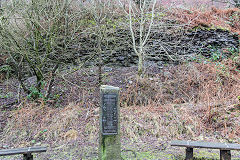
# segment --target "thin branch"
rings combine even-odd
[[[21,69],[21,66],[17,65],[17,63],[11,54],[9,52],[9,56],[11,57],[13,63],[12,64],[14,68],[17,73],[17,78],[21,85],[25,93],[26,92],[28,94],[30,94],[30,90],[28,89],[27,88],[24,83],[23,81]]]
[[[150,34],[153,23],[154,15],[155,8],[156,2],[156,0],[154,0],[153,6],[152,9],[152,13],[151,20],[148,30],[147,34],[143,43],[143,47],[145,45],[147,41]]]
[[[56,73],[57,68],[58,70],[59,64],[60,63],[57,63],[51,73],[51,79],[48,85],[46,95],[45,97],[48,99],[50,95],[52,90],[52,86],[55,79]]]
[[[118,0],[118,1],[123,9],[123,11],[124,11],[127,16],[128,14],[128,13],[125,9],[125,5],[122,4],[121,0]]]
[[[129,25],[132,38],[133,46],[133,48],[136,54],[139,55],[139,54],[136,48],[136,42],[134,33],[132,23],[132,15],[131,17],[132,7],[131,0],[129,0]]]

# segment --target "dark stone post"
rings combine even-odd
[[[23,154],[23,160],[33,160],[33,155],[30,153],[26,153],[28,154]]]
[[[186,160],[193,160],[193,148],[186,148]]]
[[[220,150],[220,160],[231,160],[231,154],[230,150]]]
[[[119,131],[120,133],[119,114],[119,88],[117,87],[102,85],[100,88],[100,94],[101,98],[100,103],[100,122],[99,143],[99,160],[121,160],[121,153],[120,136]]]

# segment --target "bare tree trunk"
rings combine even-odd
[[[47,90],[45,97],[48,99],[50,96],[52,89],[53,83],[55,79],[56,73],[55,73],[57,70],[59,66],[59,63],[55,65],[54,69],[53,69],[51,74],[51,78],[48,85]]]
[[[137,8],[133,5],[131,0],[128,1],[129,7],[129,12],[127,12],[125,11],[128,16],[129,20],[129,26],[131,34],[134,52],[137,54],[138,58],[138,76],[143,76],[144,72],[144,58],[145,54],[144,53],[146,44],[149,39],[149,36],[152,28],[154,16],[156,1],[157,0],[151,0],[133,1],[137,4]],[[138,23],[139,29],[139,41],[135,40],[138,39],[135,37],[138,37],[136,32],[134,32],[134,27],[135,27],[134,23]],[[145,14],[151,14],[151,18],[148,18]],[[137,20],[137,22],[134,22],[133,19]],[[119,1],[122,6],[124,5]],[[149,12],[150,8],[151,9],[150,13]]]
[[[99,37],[98,40],[98,82],[99,88],[102,84],[102,64],[103,66],[102,62],[103,64],[102,59],[102,52],[101,45],[102,39],[101,38],[103,37]]]
[[[140,53],[138,57],[138,61],[139,59],[138,64],[138,75],[141,76],[143,75],[143,58],[144,58],[142,53]]]

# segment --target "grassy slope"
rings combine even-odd
[[[134,75],[136,72],[136,67],[128,68],[112,68],[111,71],[105,72],[104,83],[110,85],[119,86],[121,89],[121,124],[123,156],[127,159],[135,159],[133,151],[136,153],[137,159],[174,159],[175,155],[184,155],[184,149],[171,148],[168,144],[172,139],[182,139],[227,142],[234,142],[239,143],[240,125],[239,112],[238,108],[235,104],[239,103],[237,97],[240,93],[239,73],[231,69],[236,65],[229,59],[225,65],[227,72],[223,72],[211,63],[191,63],[175,66],[170,66],[160,69],[153,67],[149,68],[147,77],[138,81]],[[48,153],[39,155],[39,159],[45,159],[46,156],[50,159],[78,159],[93,159],[97,157],[98,137],[98,102],[97,77],[93,68],[78,71],[68,77],[70,82],[85,82],[82,89],[60,79],[56,81],[55,95],[60,94],[65,101],[61,103],[61,98],[46,102],[40,100],[34,103],[26,101],[17,106],[16,110],[8,112],[8,119],[1,135],[1,144],[10,147],[19,147],[37,145],[46,145],[52,148]],[[212,158],[217,156],[218,151],[207,154],[202,149],[196,152],[198,157],[207,157]],[[74,101],[65,107],[66,101]],[[237,152],[234,153],[235,158],[239,156]],[[53,107],[60,104],[64,107]],[[84,77],[82,73],[86,73]]]

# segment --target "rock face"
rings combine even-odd
[[[239,44],[238,35],[233,34],[223,30],[218,29],[214,30],[198,30],[185,33],[181,35],[180,34],[168,35],[163,38],[157,38],[164,35],[155,34],[151,43],[152,48],[148,55],[148,60],[160,60],[167,61],[172,60],[179,61],[184,60],[187,58],[192,57],[198,54],[205,56],[207,58],[211,57],[212,54],[217,51],[221,52],[221,49],[226,48],[230,49],[234,52],[238,51]]]
[[[164,32],[156,32],[152,33],[151,38],[146,48],[146,54],[145,59],[147,62],[159,64],[160,63],[179,62],[193,57],[200,54],[208,58],[215,52],[217,51],[221,52],[222,49],[231,49],[232,52],[237,52],[239,49],[239,40],[238,35],[229,32],[224,30],[219,29],[215,29],[207,30],[198,29],[198,30],[181,33],[168,34]],[[104,41],[103,40],[102,54],[101,56],[104,64],[111,65],[125,66],[129,66],[136,65],[138,61],[138,57],[134,52],[132,48],[132,42],[130,33],[126,30],[119,30],[114,33],[109,33]],[[74,58],[83,61],[89,59],[87,65],[97,64],[98,62],[99,55],[96,49],[96,37],[92,36],[88,36],[81,39],[81,46],[77,47],[77,51],[75,54]],[[230,56],[231,52],[228,53]]]
[[[239,46],[239,43],[238,36],[230,33],[228,31],[224,31],[219,29],[215,30],[203,31],[201,30],[194,32],[188,34],[189,37],[194,38],[193,44],[198,48],[202,48],[203,49],[198,51],[203,55],[207,57],[211,56],[212,49],[216,48],[217,49],[227,48],[232,49],[235,51],[237,51]]]
[[[235,4],[236,7],[240,7],[240,0],[233,0]]]

